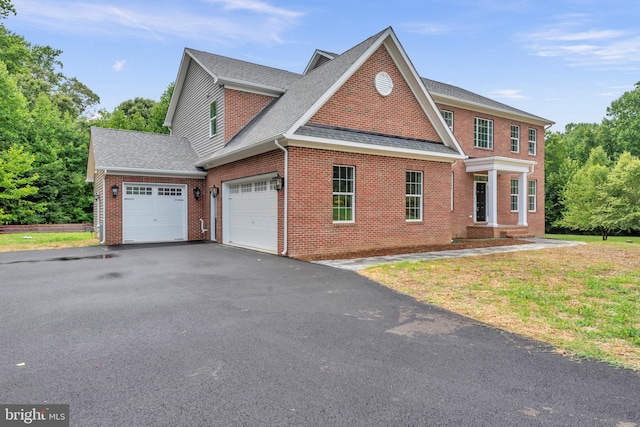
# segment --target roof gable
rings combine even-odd
[[[281,97],[259,115],[222,149],[197,164],[202,165],[219,162],[224,158],[239,158],[241,152],[252,149],[252,155],[257,153],[255,147],[279,138],[290,139],[296,130],[308,122],[313,116],[368,59],[384,44],[404,79],[411,88],[420,106],[432,124],[440,140],[462,157],[463,152],[442,117],[433,100],[429,95],[390,26],[389,27],[308,73],[292,83]]]
[[[164,125],[170,127],[187,74],[190,62],[194,61],[208,73],[216,84],[223,85],[228,88],[272,96],[279,96],[284,93],[290,84],[301,77],[302,75],[288,71],[200,51],[193,49],[185,48],[179,69],[173,94],[168,109]]]

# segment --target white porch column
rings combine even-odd
[[[498,227],[497,214],[497,170],[492,169],[488,171],[488,175],[487,208],[487,222],[489,227]]]
[[[518,187],[519,191],[518,202],[518,226],[527,226],[528,200],[528,186],[527,173],[519,173],[519,182]]]

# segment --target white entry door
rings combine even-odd
[[[125,183],[123,198],[123,243],[132,243],[166,242],[187,240],[187,206],[186,187],[182,185],[166,185],[139,183]]]
[[[252,180],[239,180],[230,182],[225,186],[227,207],[224,211],[223,226],[225,224],[224,243],[232,244],[272,252],[277,252],[277,191],[273,188],[270,177]]]

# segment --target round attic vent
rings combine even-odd
[[[381,95],[385,97],[392,93],[393,87],[393,83],[391,77],[385,72],[380,72],[375,76],[374,80],[376,89]]]

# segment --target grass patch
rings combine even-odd
[[[414,297],[420,301],[437,305],[496,327],[552,344],[562,353],[602,360],[617,365],[640,370],[640,245],[623,243],[630,238],[621,237],[621,244],[613,239],[564,248],[498,254],[461,259],[397,263],[368,268],[361,273],[389,287]]]
[[[0,252],[6,252],[30,250],[55,249],[61,248],[82,247],[98,245],[99,241],[94,236],[92,232],[59,232],[55,233],[27,233],[5,234],[0,234]]]
[[[547,238],[564,240],[577,241],[599,243],[597,242],[612,243],[622,243],[626,244],[633,243],[640,244],[640,237],[638,236],[629,237],[625,236],[609,236],[607,240],[603,241],[601,235],[575,235],[553,234],[546,234],[545,237]]]

